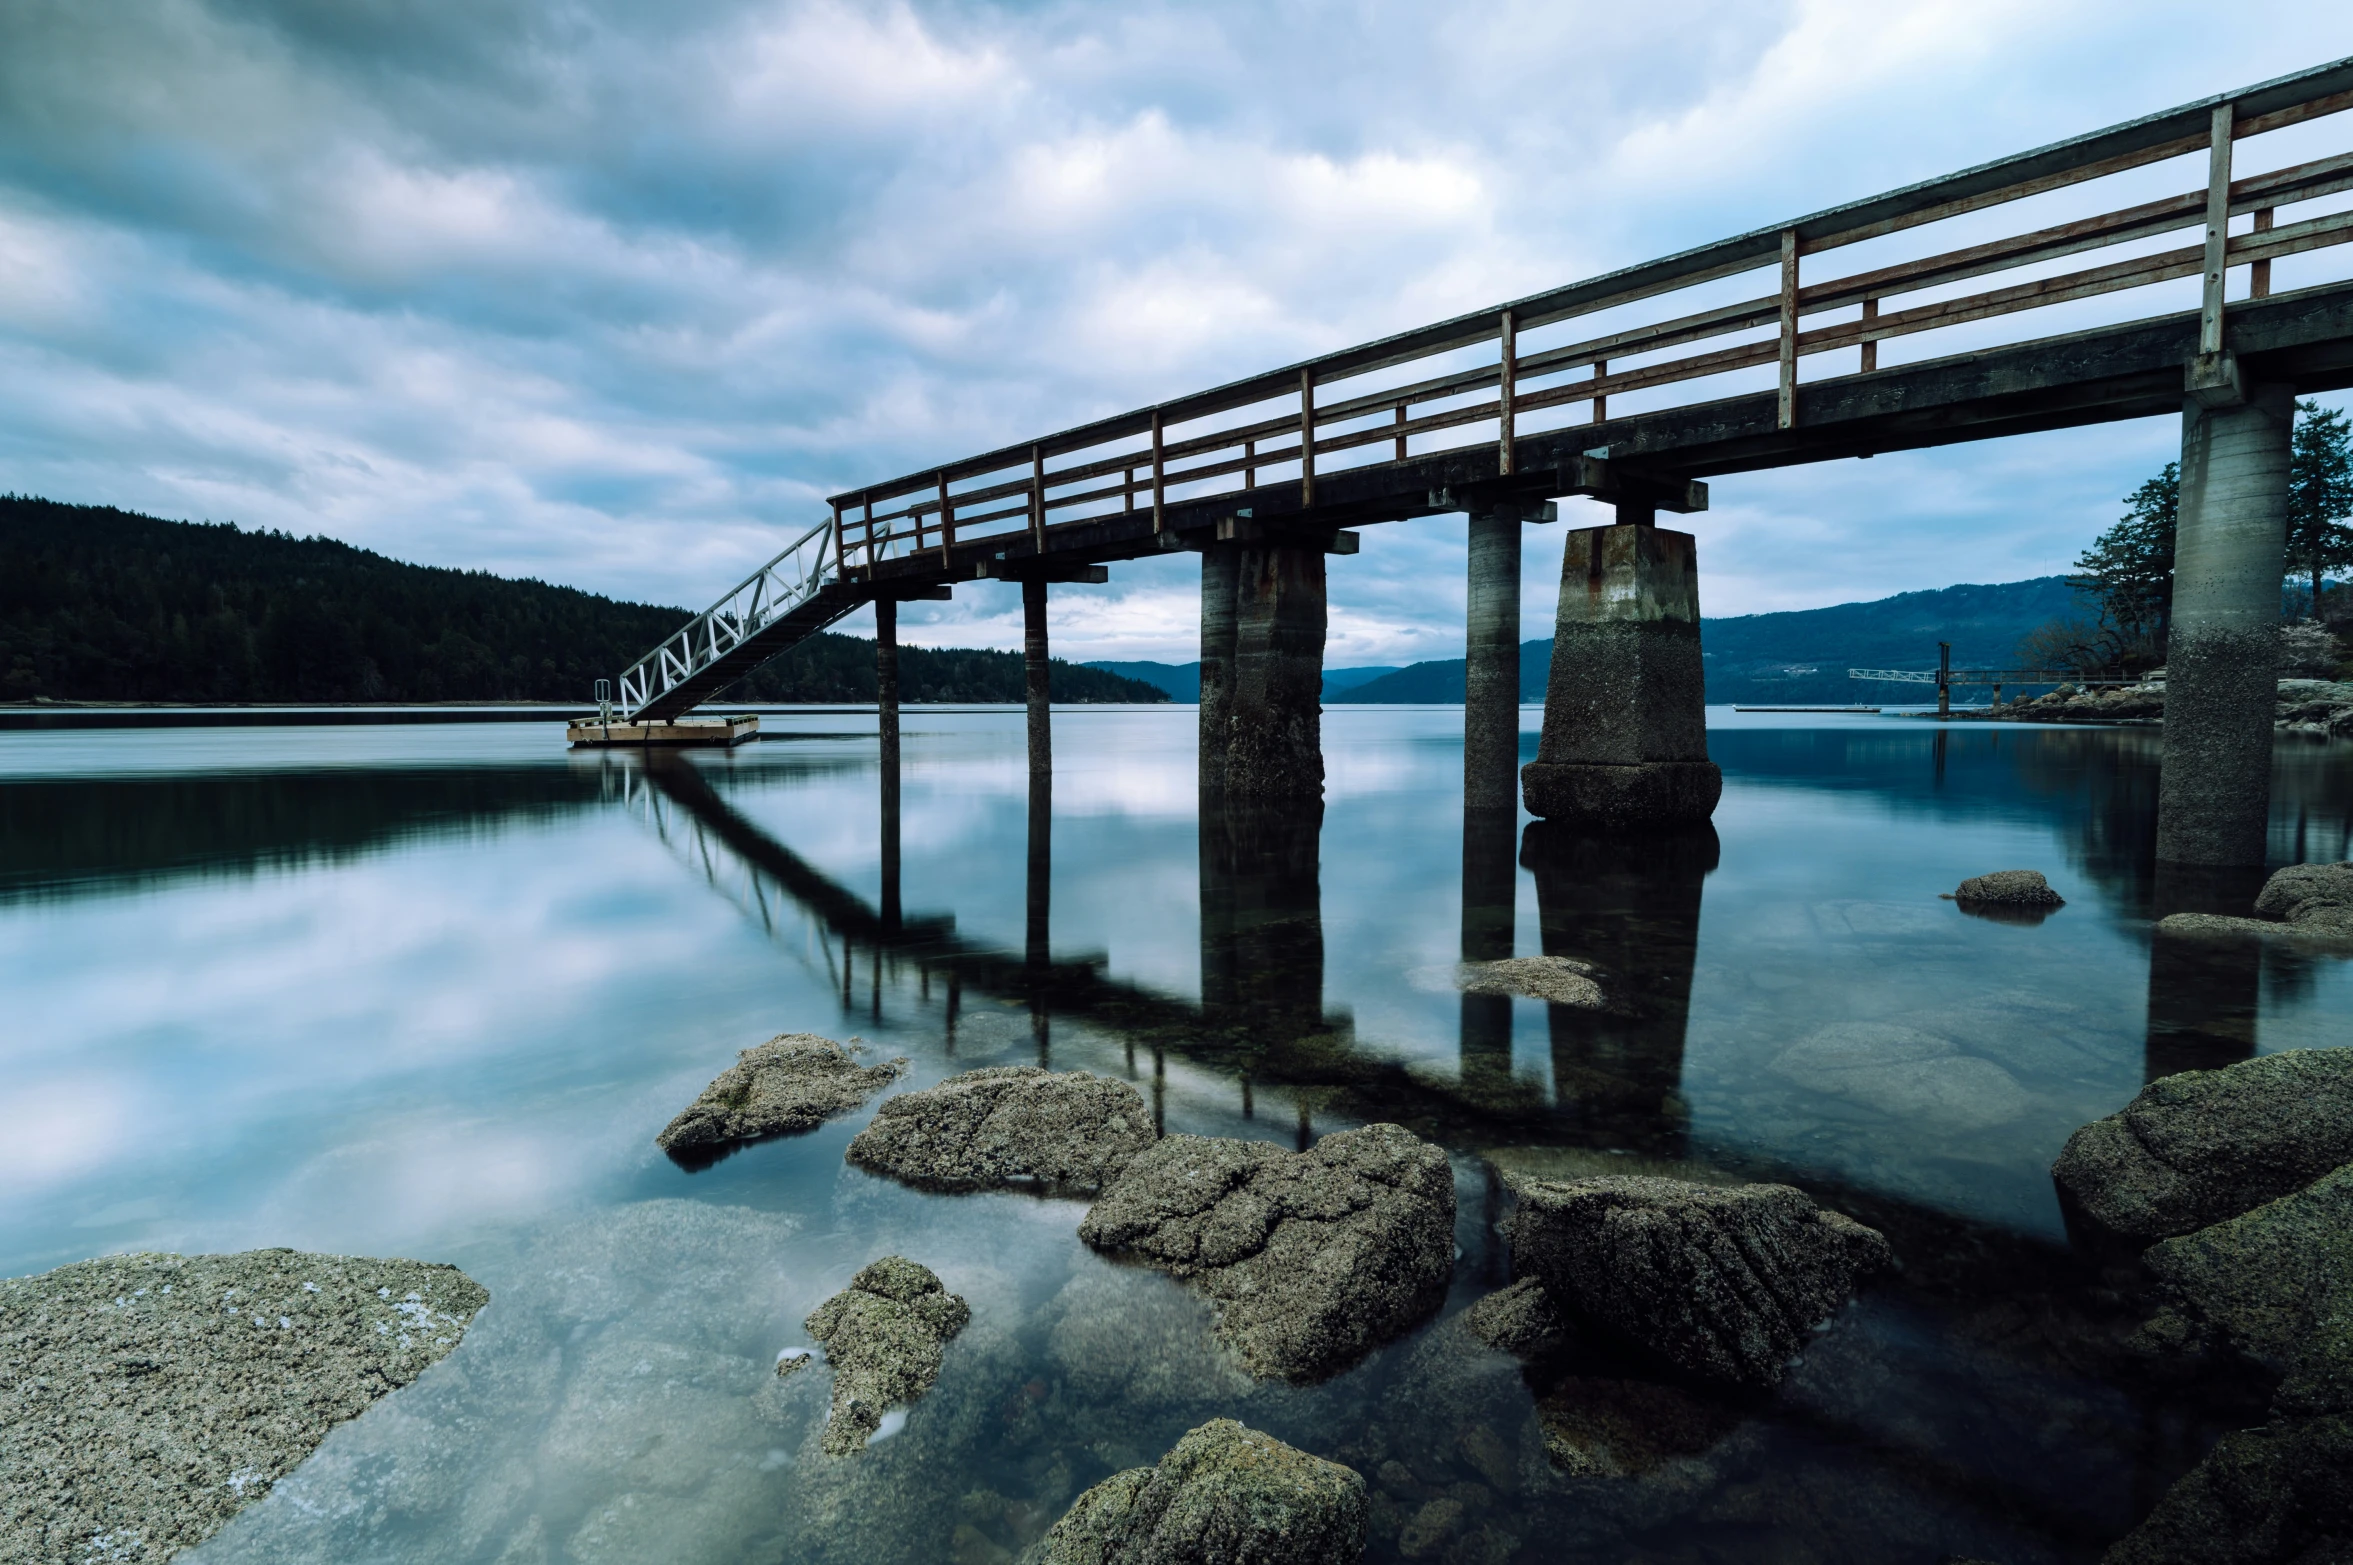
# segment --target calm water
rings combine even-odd
[[[540,724],[0,735],[0,1273],[29,1273],[101,1251],[295,1248],[453,1260],[494,1295],[455,1356],[362,1418],[192,1558],[222,1561],[1006,1561],[1087,1485],[1223,1412],[1360,1468],[1378,1491],[1375,1558],[1710,1560],[2091,1560],[2199,1453],[2227,1417],[2102,1372],[2100,1277],[2069,1254],[2045,1169],[2070,1130],[2123,1104],[2151,1074],[2347,1040],[2353,966],[2287,955],[2152,949],[2153,913],[2252,893],[2154,879],[2155,735],[2143,731],[1936,729],[1889,718],[1714,716],[1727,790],[1712,833],[1660,843],[1603,842],[1461,816],[1459,710],[1343,708],[1325,714],[1329,795],[1320,819],[1197,811],[1190,708],[1059,712],[1050,834],[1032,829],[1018,712],[912,710],[896,878],[886,876],[870,713],[770,717],[764,744],[663,764],[571,754]],[[1444,1142],[1457,1165],[1462,1258],[1445,1318],[1320,1387],[1253,1386],[1209,1348],[1206,1312],[1176,1283],[1087,1253],[1074,1202],[916,1195],[842,1165],[863,1114],[687,1172],[655,1151],[651,1136],[743,1047],[792,1029],[859,1036],[912,1059],[915,1086],[979,1064],[1042,1061],[1133,1078],[1170,1128],[1285,1142],[1386,1118]],[[1500,1171],[1642,1170],[1786,1179],[1888,1230],[1906,1264],[1824,1335],[1775,1401],[1660,1407],[1598,1359],[1556,1385],[1465,1349],[1453,1313],[1507,1276]],[[846,1463],[815,1453],[825,1377],[769,1374],[804,1314],[868,1259],[897,1251],[931,1264],[975,1309],[938,1385],[891,1437]],[[2282,744],[2274,792],[2274,862],[2347,856],[2353,745]],[[1450,969],[1464,954],[1565,953],[1599,963],[1614,1006],[1600,1014],[1456,994]],[[2042,868],[2069,904],[2039,926],[1973,919],[1937,897],[1967,874]],[[1556,1477],[1543,1436],[1615,1419],[1634,1477]]]

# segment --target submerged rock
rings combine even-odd
[[[1573,1343],[1574,1332],[1539,1280],[1527,1276],[1474,1302],[1464,1313],[1464,1324],[1471,1334],[1490,1347],[1532,1362],[1557,1355]]]
[[[1155,1466],[1123,1470],[1086,1491],[1023,1560],[1025,1565],[1273,1565],[1345,1565],[1360,1558],[1365,1547],[1367,1507],[1364,1479],[1351,1468],[1310,1455],[1230,1419],[1216,1419],[1189,1431]]]
[[[1811,1330],[1848,1300],[1858,1278],[1892,1266],[1890,1247],[1877,1231],[1824,1208],[1793,1187],[1764,1183],[1725,1188],[1636,1176],[1601,1177],[1565,1183],[1525,1182],[1509,1228],[1516,1272],[1539,1279],[1550,1294],[1695,1377],[1746,1386],[1776,1388]]]
[[[872,1067],[860,1066],[841,1043],[812,1034],[785,1034],[745,1051],[658,1135],[655,1144],[675,1154],[708,1151],[753,1138],[810,1131],[832,1116],[857,1107],[904,1072],[907,1063],[903,1057]]]
[[[2186,1234],[2250,1211],[2353,1159],[2353,1049],[2291,1050],[2216,1070],[2185,1072],[2151,1082],[2120,1112],[2077,1129],[2052,1167],[2053,1178],[2082,1211],[2113,1232],[2147,1240]]]
[[[221,1255],[132,1254],[79,1262],[36,1276],[0,1280],[0,1537],[0,1558],[161,1561],[207,1538],[310,1454],[333,1428],[414,1379],[455,1347],[489,1294],[454,1266],[270,1250]]]
[[[823,1449],[834,1456],[861,1451],[889,1408],[914,1401],[933,1385],[940,1371],[945,1343],[961,1331],[971,1316],[964,1299],[948,1292],[929,1269],[904,1257],[889,1256],[861,1269],[849,1288],[825,1301],[803,1322],[807,1331],[823,1346],[836,1375]]]
[[[1600,1008],[1605,999],[1589,964],[1569,958],[1554,956],[1529,956],[1460,964],[1455,970],[1455,984],[1463,993],[1519,996],[1582,1008]]]
[[[2353,1418],[2334,1416],[2281,1422],[2228,1435],[2163,1497],[2148,1519],[2103,1555],[2103,1565],[2320,1565],[2353,1557]]]
[[[2051,888],[2042,872],[2030,870],[2004,870],[1962,880],[1953,896],[1965,907],[1972,905],[2025,909],[2054,909],[2064,905],[2063,899]]]
[[[1306,1153],[1295,1154],[1268,1143],[1173,1134],[1138,1155],[1083,1219],[1079,1236],[1095,1248],[1126,1254],[1194,1282],[1219,1305],[1218,1332],[1254,1375],[1306,1381],[1326,1376],[1426,1317],[1442,1302],[1453,1265],[1455,1192],[1445,1153],[1396,1125],[1378,1124],[1327,1136]]]
[[[2031,1106],[2031,1097],[2009,1072],[1991,1060],[1961,1052],[1953,1040],[1915,1027],[1892,1023],[1846,1022],[1822,1027],[1771,1060],[1769,1068],[1787,1081],[1898,1117],[1932,1119],[1950,1130],[1980,1130],[2016,1119]]]
[[[854,1165],[930,1190],[963,1191],[1026,1183],[1091,1194],[1113,1181],[1134,1156],[1158,1138],[1142,1095],[1126,1083],[1080,1071],[1055,1073],[1033,1066],[981,1068],[885,1101],[873,1122],[852,1141],[845,1156]]]
[[[1676,1387],[1629,1379],[1570,1376],[1554,1385],[1537,1406],[1547,1457],[1559,1472],[1575,1478],[1621,1478],[1645,1476],[1676,1460],[1702,1455],[1720,1443],[1739,1424],[1738,1414]]]

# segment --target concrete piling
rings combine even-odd
[[[1236,601],[1238,588],[1239,548],[1232,543],[1210,543],[1203,546],[1200,619],[1199,782],[1202,790],[1221,791],[1225,782],[1227,751],[1231,736],[1233,665],[1236,647]]]
[[[1464,804],[1466,811],[1511,811],[1518,802],[1521,523],[1516,515],[1470,515],[1466,629],[1466,698],[1464,722]]]
[[[2252,386],[2237,405],[2206,407],[2193,398],[2185,408],[2159,798],[2157,857],[2160,862],[2217,866],[2260,865],[2265,856],[2279,639],[2280,595],[2293,413],[2292,387]]]
[[[1721,793],[1721,772],[1707,758],[1694,539],[1687,533],[1621,521],[1616,525],[1574,530],[1566,540],[1555,640],[1538,758],[1521,771],[1525,803],[1536,816],[1622,828],[1686,824],[1709,819]]]
[[[1465,809],[1463,823],[1460,952],[1464,963],[1504,960],[1514,955],[1519,829],[1518,810],[1509,802],[1503,809]],[[1460,998],[1459,1074],[1465,1089],[1492,1096],[1509,1088],[1512,1071],[1512,998],[1506,994],[1464,993]]]
[[[1246,543],[1237,550],[1233,671],[1223,784],[1235,799],[1321,799],[1323,779],[1320,734],[1322,666],[1327,623],[1325,555],[1320,543],[1285,543]]]

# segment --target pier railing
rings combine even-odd
[[[1313,505],[1318,473],[1491,439],[1507,476],[1522,435],[1692,404],[1776,385],[1781,428],[1797,427],[1802,383],[1878,371],[1882,345],[1927,334],[1938,353],[2012,346],[2100,320],[2037,313],[2138,292],[2154,310],[2200,305],[2200,356],[2220,358],[2228,281],[2244,275],[2247,298],[2271,296],[2275,264],[2353,242],[2353,210],[2314,206],[2353,189],[2353,140],[2340,120],[2315,132],[2303,128],[2353,106],[2353,58],[1410,332],[832,497],[835,556],[853,581],[886,561],[937,553],[944,567],[958,542],[1025,536],[1044,553],[1056,528],[1144,510],[1158,532],[1168,500],[1240,496],[1269,483],[1296,483],[1302,504]],[[2168,304],[2155,289],[2194,278],[2193,291]],[[2342,281],[2342,257],[2305,280]],[[1994,322],[2031,317],[2033,330],[2005,333]],[[2166,190],[2166,163],[2188,164]],[[1846,268],[1819,259],[1850,250]]]
[[[621,705],[632,715],[816,596],[833,576],[827,565],[838,540],[831,523],[819,523],[620,676]]]

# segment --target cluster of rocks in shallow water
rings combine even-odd
[[[2277,1380],[2269,1424],[2228,1436],[2164,1498],[2144,1523],[2108,1553],[2109,1565],[2169,1565],[2201,1560],[2276,1565],[2353,1557],[2353,1249],[2353,1049],[2290,1052],[2151,1082],[2123,1111],[2076,1131],[2054,1166],[2053,1175],[2072,1213],[2095,1237],[2149,1245],[2141,1258],[2166,1302],[2140,1336],[2145,1351],[2178,1365],[2210,1364],[2236,1375],[2249,1366]]]

